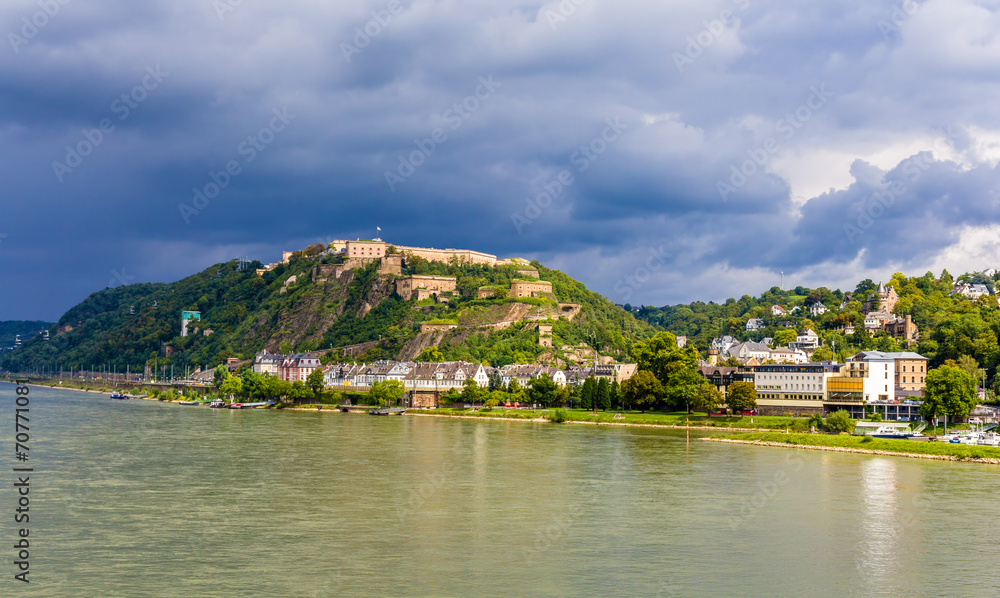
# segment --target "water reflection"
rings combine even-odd
[[[899,495],[897,480],[897,465],[893,460],[877,458],[861,462],[861,490],[862,514],[859,534],[858,569],[862,574],[864,583],[869,589],[869,594],[887,591],[891,586],[891,578],[898,567],[897,558],[901,533]]]

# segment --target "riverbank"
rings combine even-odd
[[[950,444],[951,443],[887,439],[859,436],[816,434],[786,434],[770,432],[763,434],[740,434],[706,438],[702,439],[707,441],[786,448],[794,448],[863,454],[991,464],[1000,465],[1000,448],[972,445]]]
[[[685,421],[685,414],[596,412],[565,409],[566,419],[564,423],[572,424],[662,428],[736,432],[760,432],[784,429],[797,423],[801,427],[806,420],[795,420],[790,418],[744,417],[725,417],[691,416],[689,421]],[[461,419],[491,419],[511,421],[544,422],[552,421],[547,416],[554,410],[524,410],[518,409],[466,410],[438,409],[434,410],[407,410],[406,415],[426,417],[445,417]],[[616,415],[622,416],[616,419]]]

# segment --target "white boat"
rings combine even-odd
[[[880,438],[899,438],[903,439],[913,437],[914,433],[905,431],[893,426],[881,425],[874,432],[869,432],[865,435]]]

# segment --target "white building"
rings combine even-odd
[[[790,344],[789,347],[793,349],[800,349],[808,351],[814,350],[820,346],[820,340],[817,334],[810,328],[807,328],[798,334],[795,342]]]
[[[743,361],[753,358],[757,358],[760,362],[769,358],[771,353],[770,349],[764,344],[751,341],[739,343],[730,347],[728,354],[730,357],[734,357]]]
[[[788,312],[782,307],[778,305],[772,305],[771,312],[773,316],[786,315]]]
[[[256,354],[254,364],[252,369],[255,373],[262,374],[269,374],[273,376],[278,376],[280,366],[283,360],[282,355],[271,354],[265,351],[262,351]]]
[[[863,397],[865,402],[882,402],[895,400],[895,357],[891,354],[875,351],[866,351],[851,357],[846,364],[846,372],[850,375],[857,375],[864,378],[863,387]]]
[[[991,294],[988,287],[984,284],[977,284],[959,283],[954,286],[950,294],[960,294],[974,300],[982,296]]]
[[[766,327],[763,319],[757,318],[752,318],[747,321],[746,326],[746,331],[750,332],[754,332],[762,330]]]
[[[822,315],[826,313],[829,309],[821,302],[817,302],[810,307],[810,312],[813,317],[817,317]]]

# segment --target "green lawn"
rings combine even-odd
[[[792,445],[836,447],[918,454],[955,456],[961,458],[1000,458],[1000,448],[992,447],[953,444],[942,442],[915,441],[898,439],[883,439],[868,437],[845,435],[813,434],[788,434],[772,433],[746,433],[722,436],[718,438],[781,443]]]
[[[569,421],[607,423],[625,423],[655,425],[671,427],[683,427],[687,424],[684,412],[648,412],[644,413],[636,411],[620,412],[595,412],[577,409],[565,409]],[[717,416],[710,417],[703,414],[694,414],[689,417],[690,426],[728,428],[755,428],[781,430],[788,428],[804,432],[808,427],[806,418],[752,416],[739,416],[735,417]],[[545,418],[551,409],[535,410],[494,409],[490,411],[462,409],[438,409],[427,412],[431,414],[516,419]],[[614,419],[617,413],[622,413],[624,418]]]

